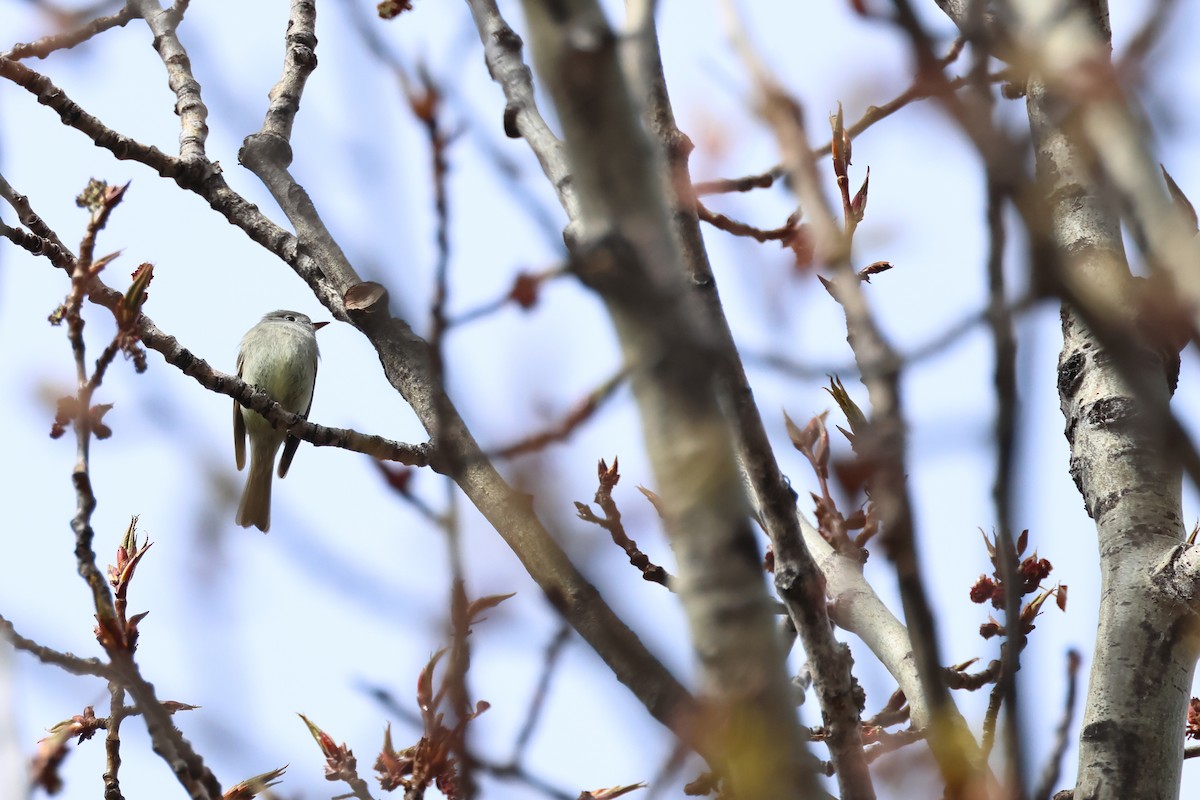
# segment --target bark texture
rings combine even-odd
[[[576,273],[605,302],[627,363],[667,528],[678,563],[678,590],[686,613],[710,712],[706,733],[732,790],[740,798],[813,797],[822,793],[799,732],[794,703],[784,669],[784,656],[762,575],[761,555],[751,524],[726,420],[719,407],[712,367],[719,343],[701,323],[703,310],[687,286],[660,179],[663,168],[642,126],[639,105],[633,102],[619,61],[618,39],[595,0],[527,0],[525,7],[537,70],[555,101],[580,213],[566,231]]]
[[[1170,396],[1168,357],[1142,334],[1137,299],[1142,281],[1131,276],[1126,260],[1114,195],[1090,170],[1089,152],[1072,133],[1073,102],[1037,78],[1029,86],[1028,109],[1036,147],[1039,182],[1051,212],[1046,234],[1063,258],[1060,280],[1078,302],[1063,306],[1063,344],[1058,367],[1058,387],[1070,450],[1070,472],[1096,525],[1102,576],[1100,619],[1081,738],[1075,798],[1148,798],[1167,800],[1178,797],[1186,713],[1196,655],[1193,611],[1163,576],[1183,548],[1180,468],[1164,435]]]

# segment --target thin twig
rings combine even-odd
[[[850,659],[828,630],[818,630],[810,606],[820,604],[819,620],[828,626],[824,600],[824,583],[803,540],[789,534],[786,538],[772,537],[776,556],[776,585],[792,613],[815,672],[815,682],[830,730],[829,745],[842,798],[875,798],[875,789],[862,751],[860,709],[854,698],[859,696],[850,667]],[[726,24],[734,46],[754,81],[758,93],[757,109],[776,135],[793,186],[813,230],[817,251],[827,258],[849,246],[833,227],[832,217],[817,184],[809,145],[800,120],[800,106],[781,89],[751,43],[732,0],[723,5]],[[886,501],[897,495],[888,484],[881,482],[880,505],[885,523],[902,527],[905,517]],[[868,327],[871,323],[865,312],[853,315],[847,310],[848,325],[853,328]],[[854,283],[853,290],[861,298],[858,278],[850,271],[848,259],[843,265],[850,278],[839,275],[839,283]],[[798,586],[790,587],[788,562],[802,570],[790,578],[809,576]],[[877,414],[887,412],[891,406],[873,395]],[[855,347],[856,360],[876,364],[866,353]],[[820,597],[801,600],[803,591]],[[933,703],[935,719],[941,708]]]
[[[873,126],[915,102],[958,90],[972,82],[969,75],[948,80],[944,85],[939,86],[919,77],[908,87],[895,97],[881,105],[869,105],[860,118],[845,129],[852,141]],[[779,164],[764,172],[731,179],[720,179],[698,182],[693,186],[697,196],[751,191],[760,188],[768,188],[786,174],[786,166]],[[945,66],[953,62],[961,51],[964,40],[959,38],[941,61]],[[833,141],[811,150],[814,161],[832,154]],[[989,82],[998,83],[1009,80],[1011,76],[1008,71],[998,71],[988,75]]]
[[[794,232],[794,220],[789,219],[783,226],[771,229],[762,229],[733,219],[723,214],[711,211],[703,203],[696,201],[696,209],[699,219],[719,229],[737,236],[747,237],[759,242],[776,241],[784,239]]]
[[[98,17],[69,31],[46,36],[31,43],[18,43],[0,56],[17,60],[28,58],[44,59],[52,53],[60,50],[73,48],[101,33],[115,27],[123,27],[138,15],[132,3],[128,3],[117,12],[109,15]]]
[[[575,502],[575,508],[580,519],[597,525],[608,531],[614,543],[623,549],[633,566],[637,567],[646,581],[657,583],[674,591],[675,578],[662,567],[652,562],[647,555],[638,548],[637,543],[626,534],[619,509],[612,496],[612,491],[619,479],[618,462],[615,458],[611,469],[602,458],[598,465],[598,488],[593,499],[605,514],[603,518],[596,516],[586,504]]]
[[[510,444],[489,450],[488,455],[495,458],[506,459],[542,450],[551,444],[567,440],[576,430],[593,416],[606,401],[610,399],[629,376],[629,368],[622,367],[580,400],[559,420],[549,425],[546,429],[529,434]]]
[[[1080,654],[1072,649],[1067,652],[1067,692],[1064,702],[1063,713],[1055,733],[1055,742],[1034,792],[1032,796],[1033,800],[1048,800],[1055,785],[1059,779],[1063,759],[1070,740],[1070,733],[1076,701],[1078,682],[1078,673],[1081,662]]]
[[[1016,343],[1011,314],[1006,313],[1007,304],[1004,259],[1006,233],[1004,223],[1004,193],[996,175],[989,173],[987,185],[987,217],[990,243],[987,268],[990,312],[989,317],[994,353],[994,381],[998,405],[995,428],[996,470],[993,495],[998,520],[997,548],[1002,555],[1002,578],[1009,587],[1016,587],[1017,554],[1013,539],[1014,471],[1019,412],[1016,373]],[[1005,597],[1006,628],[1008,632],[1001,656],[1003,666],[997,688],[1002,694],[1007,713],[1005,728],[1005,781],[1013,800],[1023,800],[1026,796],[1024,781],[1024,754],[1018,686],[1018,670],[1026,639],[1019,620],[1021,605],[1020,593],[1010,590]],[[986,733],[982,749],[986,759],[989,749]]]
[[[444,353],[444,337],[448,327],[446,312],[449,295],[450,251],[447,148],[450,139],[442,123],[442,92],[424,69],[419,69],[417,84],[404,83],[410,110],[424,129],[429,146],[436,225],[436,257],[429,340],[431,379],[438,391],[431,437],[439,440],[452,411],[446,391],[446,371]],[[446,664],[444,683],[457,724],[462,725],[475,715],[467,679],[471,661],[470,626],[462,548],[457,486],[449,475],[445,478],[446,510],[438,521],[445,534],[450,572],[451,644]],[[477,795],[478,787],[470,762],[466,757],[465,727],[459,735],[451,738],[450,744],[459,760],[458,779],[462,796],[469,799]],[[453,465],[450,472],[457,471],[459,465]]]
[[[545,705],[549,690],[550,684],[566,645],[570,640],[571,628],[561,621],[559,626],[544,651],[541,671],[524,719],[516,737],[509,763],[518,764],[522,762],[526,749],[541,718],[541,713]]]
[[[532,309],[537,302],[541,287],[546,282],[571,275],[568,266],[557,266],[537,272],[518,272],[511,287],[504,295],[460,314],[449,321],[447,325],[454,327],[466,324],[487,316],[512,303],[526,310]]]
[[[954,346],[962,343],[964,335],[980,324],[987,323],[994,312],[989,303],[989,306],[966,315],[927,341],[898,357],[903,368],[907,368],[938,355]],[[859,365],[854,362],[819,364],[804,364],[788,357],[772,353],[751,353],[746,355],[746,361],[780,371],[793,377],[804,380],[824,380],[830,375],[861,375]],[[1026,295],[1006,305],[1003,313],[1015,317],[1032,309],[1037,301],[1033,296]]]
[[[519,763],[511,760],[507,762],[498,762],[484,758],[468,749],[466,755],[473,768],[497,778],[522,784],[554,800],[577,800],[578,795],[556,787],[543,779],[531,774]],[[363,686],[364,690],[392,716],[405,722],[417,729],[421,729],[424,724],[420,716],[403,704],[387,689],[377,686]]]
[[[29,653],[43,663],[57,667],[71,674],[82,676],[94,676],[114,681],[115,674],[109,664],[95,658],[83,658],[42,645],[17,633],[11,621],[0,614],[0,638],[6,639],[18,650]]]

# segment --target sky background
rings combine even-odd
[[[443,536],[382,484],[375,466],[360,454],[302,446],[286,480],[275,483],[271,534],[237,528],[232,521],[243,478],[233,468],[229,399],[204,390],[151,352],[145,375],[118,359],[99,393],[115,435],[92,446],[96,548],[105,567],[133,513],[154,542],[131,589],[130,610],[147,610],[137,660],[162,697],[204,707],[175,719],[225,785],[290,763],[280,796],[321,798],[345,791],[324,781],[322,757],[295,712],[302,712],[353,749],[367,777],[389,718],[397,745],[415,742],[419,731],[388,712],[365,689],[383,687],[413,711],[418,671],[446,639],[448,556]],[[391,72],[363,46],[365,24],[409,67],[422,62],[447,95],[447,124],[461,133],[450,148],[451,317],[504,296],[517,273],[559,265],[563,216],[525,143],[502,135],[503,94],[489,79],[466,4],[417,1],[416,10],[388,23],[372,18],[373,2],[318,4],[319,67],[309,80],[295,128],[293,170],[360,274],[390,287],[394,311],[427,332],[436,248],[428,146]],[[123,251],[104,276],[117,289],[140,262],[156,264],[147,314],[213,367],[232,372],[240,335],[272,308],[330,318],[288,268],[190,195],[139,164],[112,159],[13,84],[0,81],[0,171],[69,245],[79,242],[87,217],[73,202],[90,177],[132,185],[100,239],[97,252]],[[0,415],[7,427],[0,467],[5,559],[0,609],[24,635],[61,650],[96,656],[90,600],[73,559],[73,439],[49,440],[54,399],[71,391],[74,371],[65,331],[45,322],[69,288],[63,273],[11,246],[0,246]],[[856,263],[888,260],[897,266],[867,288],[884,330],[902,354],[919,349],[986,305],[984,187],[971,147],[931,102],[911,106],[855,140],[853,184],[871,167],[870,205],[856,239]],[[923,564],[947,664],[997,655],[976,633],[990,610],[967,603],[968,587],[989,567],[979,532],[994,527],[990,341],[978,326],[909,368],[902,387],[911,443],[909,470]],[[1021,406],[1016,522],[1070,590],[1070,607],[1042,615],[1021,671],[1030,765],[1039,771],[1062,711],[1066,649],[1079,648],[1089,669],[1099,591],[1094,530],[1070,478],[1053,371],[1060,341],[1056,306],[1040,304],[1018,321]],[[505,309],[451,331],[446,342],[449,391],[484,448],[505,445],[556,420],[619,368],[619,353],[601,304],[567,278],[548,285],[534,310]],[[684,618],[672,596],[642,579],[600,529],[575,519],[572,502],[592,500],[596,459],[620,456],[623,479],[615,492],[630,533],[657,562],[672,565],[655,513],[634,488],[653,485],[631,396],[625,387],[565,444],[500,465],[506,478],[533,494],[539,515],[609,602],[679,676],[693,673]],[[706,231],[719,288],[781,465],[803,497],[816,481],[785,438],[783,410],[800,422],[832,406],[822,375],[836,370],[865,408],[839,310],[811,274],[797,273],[786,250]],[[913,71],[908,49],[894,28],[853,16],[848,3],[741,2],[749,32],[785,86],[806,106],[810,139],[827,140],[826,115],[842,101],[848,122],[906,89]],[[655,778],[673,742],[576,636],[567,645],[524,765],[567,793]],[[662,0],[658,26],[678,124],[696,142],[692,172],[699,180],[760,172],[779,161],[774,139],[754,119],[749,82],[710,0]],[[459,498],[470,594],[518,593],[475,628],[471,691],[493,707],[472,725],[472,746],[495,761],[508,757],[558,620],[495,532]],[[193,2],[180,31],[210,111],[208,149],[232,186],[279,223],[285,219],[255,177],[236,163],[241,140],[259,127],[282,61],[286,3]],[[68,52],[30,63],[112,128],[171,153],[179,147],[173,96],[146,27],[136,21]],[[0,797],[23,796],[23,764],[47,728],[93,704],[107,714],[106,687],[0,648]],[[1185,191],[1200,195],[1200,159],[1195,158],[1200,61],[1188,33],[1200,28],[1198,3],[1182,1],[1148,63],[1143,108],[1154,126],[1158,156]],[[387,383],[367,342],[346,324],[321,331],[322,360],[311,419],[414,443],[426,439],[415,417]],[[184,796],[135,719],[122,728],[126,797]],[[794,201],[779,188],[710,200],[711,208],[769,229],[783,223]],[[78,748],[63,766],[66,799],[98,797],[104,750],[99,738]],[[29,2],[0,0],[0,50],[45,34],[52,22]],[[884,797],[927,791],[905,756],[888,757],[877,768]],[[856,664],[873,714],[895,685],[861,647]],[[1118,56],[1152,4],[1127,1],[1111,8]],[[1174,408],[1195,431],[1196,358],[1187,350]],[[86,307],[89,362],[113,335],[109,312]],[[877,590],[898,610],[894,576],[878,552],[866,567]],[[438,509],[447,502],[443,479],[422,471],[413,490]],[[1026,282],[1020,235],[1013,233],[1007,259],[1015,298]],[[1002,102],[999,113],[1018,135],[1027,132],[1023,102]],[[977,731],[987,697],[957,693],[958,703]],[[948,47],[953,27],[925,0],[922,16]],[[528,788],[489,783],[487,797],[530,797]],[[807,379],[765,365],[778,356],[808,369]],[[1200,788],[1200,766],[1185,766],[1183,797]],[[521,31],[519,3],[501,2],[511,24]],[[1195,492],[1187,490],[1184,519],[1196,520]],[[1072,753],[1060,786],[1074,776]]]

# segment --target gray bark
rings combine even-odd
[[[567,233],[576,273],[604,300],[628,365],[669,536],[678,562],[678,591],[687,614],[703,687],[715,715],[707,735],[732,790],[741,799],[816,796],[822,792],[800,735],[772,610],[762,577],[761,556],[751,525],[726,420],[719,407],[712,366],[719,343],[700,325],[702,310],[684,280],[684,269],[660,182],[663,167],[646,135],[620,66],[617,38],[593,0],[525,1],[535,63],[556,104],[579,210]]]
[[[1168,354],[1144,337],[1138,317],[1139,280],[1132,277],[1125,259],[1115,188],[1092,168],[1094,150],[1078,135],[1086,101],[1070,96],[1050,73],[1036,78],[1029,85],[1028,110],[1035,143],[1041,194],[1049,199],[1048,235],[1063,258],[1061,281],[1078,300],[1062,310],[1064,342],[1057,369],[1060,400],[1071,450],[1070,469],[1096,527],[1101,560],[1102,589],[1098,629],[1080,745],[1076,798],[1175,798],[1179,796],[1185,718],[1197,652],[1192,628],[1195,575],[1179,565],[1195,561],[1183,541],[1180,467],[1164,435],[1170,397]],[[1089,26],[1080,29],[1080,14],[1064,16],[1059,33],[1108,37],[1106,9],[1093,7]],[[1047,57],[1042,64],[1064,63]]]

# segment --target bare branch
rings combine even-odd
[[[131,1],[126,3],[120,11],[103,17],[97,17],[75,29],[48,36],[44,36],[35,42],[14,44],[7,53],[0,54],[0,58],[11,59],[15,61],[22,59],[43,59],[51,53],[76,47],[107,30],[123,27],[139,16]]]
[[[826,285],[845,311],[848,338],[871,399],[872,413],[868,432],[859,438],[869,461],[875,465],[871,493],[881,518],[882,539],[888,555],[896,565],[903,603],[922,689],[934,720],[944,718],[950,725],[934,725],[929,731],[931,747],[946,780],[949,796],[959,796],[968,784],[979,779],[985,767],[941,679],[941,664],[933,617],[917,564],[912,512],[906,484],[905,461],[905,429],[900,405],[898,359],[878,328],[864,297],[862,285],[850,262],[850,244],[854,225],[847,214],[847,232],[836,229],[832,211],[820,187],[803,123],[802,110],[770,74],[742,28],[732,0],[724,4],[735,47],[755,81],[758,92],[757,110],[776,134],[784,164],[814,233],[819,260],[825,260],[834,268],[834,281]],[[844,131],[834,127],[835,159]]]
[[[917,101],[938,97],[957,90],[969,84],[972,79],[968,76],[960,77],[941,84],[924,79],[919,75],[909,87],[892,99],[878,106],[870,104],[858,120],[846,128],[847,135],[853,140],[871,127]],[[780,164],[763,173],[732,179],[720,179],[696,183],[694,188],[698,196],[713,194],[750,191],[757,188],[767,188],[786,173],[787,166]],[[938,63],[946,67],[956,60],[966,42],[960,37]],[[812,150],[812,156],[814,160],[831,155],[833,145],[832,141]],[[1006,70],[989,75],[988,80],[994,82],[1006,81],[1011,77]]]
[[[834,638],[826,608],[826,582],[803,540],[802,522],[796,511],[796,496],[778,466],[722,306],[699,227],[700,205],[695,201],[687,160],[692,145],[677,127],[668,94],[652,16],[644,3],[638,14],[631,8],[633,81],[640,95],[649,99],[644,113],[647,125],[659,140],[669,173],[663,187],[672,211],[671,218],[688,276],[700,301],[705,326],[714,338],[716,386],[732,424],[738,464],[772,544],[775,560],[775,585],[788,610],[790,621],[800,636],[816,678],[815,684],[830,733],[827,740],[845,797],[870,797],[873,793],[863,757],[860,733],[861,690],[854,682],[848,648]]]
[[[285,429],[289,434],[317,446],[331,446],[365,454],[377,459],[419,467],[428,466],[436,461],[436,452],[430,444],[411,445],[348,429],[328,427],[311,422],[285,409],[265,392],[233,375],[220,372],[188,350],[173,337],[163,332],[144,314],[139,321],[141,340],[150,348],[162,354],[165,360],[206,388],[233,398],[247,408],[259,413],[278,428]]]
[[[44,37],[34,42],[17,44],[0,56],[16,60],[33,57],[43,59],[56,51],[73,48],[110,29],[124,26],[138,15],[132,3],[127,3],[121,10],[110,15],[98,17],[72,30]]]
[[[1155,237],[1149,252],[1173,278],[1172,296],[1185,298],[1194,327],[1196,277],[1184,220],[1159,183],[1158,165],[1148,159],[1109,77],[1107,4],[1084,7],[1068,3],[1035,4],[1013,3],[1025,25],[1020,41],[1033,47],[1027,105],[1042,185],[1038,189],[1049,201],[1047,238],[1065,258],[1055,278],[1064,286],[1063,343],[1057,382],[1071,450],[1071,469],[1088,511],[1095,521],[1105,590],[1100,601],[1100,620],[1083,724],[1093,735],[1082,738],[1075,796],[1105,798],[1177,794],[1181,766],[1183,725],[1161,721],[1183,719],[1189,699],[1187,689],[1197,659],[1194,642],[1154,632],[1176,630],[1182,618],[1178,600],[1151,580],[1156,566],[1182,546],[1180,449],[1169,407],[1176,353],[1168,343],[1155,341],[1137,315],[1141,283],[1129,274],[1117,201],[1132,210],[1133,226]],[[1117,763],[1139,763],[1137,771],[1114,769]],[[1144,220],[1150,208],[1162,218]]]
[[[118,159],[138,161],[156,170],[164,177],[176,178],[184,173],[184,165],[180,160],[166,154],[152,146],[144,145],[109,128],[70,99],[68,95],[48,78],[11,58],[0,56],[0,77],[7,79],[27,90],[42,104],[56,112],[65,125],[77,129],[86,135],[99,147],[109,150]]]
[[[208,134],[207,119],[208,111],[201,97],[199,84],[192,72],[190,60],[177,35],[176,29],[182,17],[182,5],[173,14],[164,9],[157,0],[128,0],[146,22],[153,34],[153,43],[167,71],[169,85],[176,96],[175,113],[179,116],[181,125],[180,144],[180,159],[186,163],[207,161],[205,154],[205,146]]]
[[[503,90],[507,101],[504,117],[504,130],[508,136],[524,138],[537,158],[546,176],[557,193],[569,219],[575,219],[580,211],[562,144],[548,126],[537,108],[530,71],[521,58],[522,41],[503,18],[494,0],[467,0],[484,48],[486,60],[490,74]]]
[[[245,138],[238,160],[256,175],[270,192],[295,229],[297,239],[312,255],[321,277],[314,276],[317,283],[327,290],[332,289],[335,296],[320,299],[337,314],[346,291],[362,282],[324,223],[308,194],[288,171],[292,158],[290,139],[291,129],[307,77],[316,66],[315,7],[311,0],[292,0],[283,73],[270,94],[271,102],[261,130]]]
[[[122,722],[131,710],[125,704],[126,690],[115,682],[110,685],[110,711],[105,742],[105,770],[102,777],[104,785],[104,800],[124,800],[120,787],[119,772],[121,764],[120,741],[120,730]]]
[[[54,666],[74,675],[89,675],[113,680],[115,675],[110,666],[96,658],[82,658],[69,653],[64,653],[42,645],[19,634],[15,629],[12,622],[0,614],[0,638],[6,639],[18,650],[29,653],[43,663]]]
[[[1056,729],[1054,746],[1048,757],[1040,779],[1032,795],[1032,800],[1049,800],[1055,785],[1058,781],[1064,755],[1069,744],[1078,684],[1078,675],[1081,659],[1080,654],[1074,650],[1069,650],[1067,654],[1067,692],[1064,701],[1063,714]]]
[[[597,412],[604,403],[609,400],[629,376],[628,368],[622,367],[576,403],[571,410],[560,419],[543,430],[525,436],[513,443],[489,450],[489,455],[495,458],[505,459],[541,450],[554,443],[565,441]]]
[[[749,798],[762,791],[786,794],[819,791],[792,712],[779,647],[758,565],[727,554],[756,552],[726,425],[719,409],[711,370],[713,345],[684,282],[680,255],[669,224],[656,157],[643,131],[618,61],[617,40],[597,3],[580,0],[557,5],[531,0],[525,4],[539,74],[547,77],[561,123],[580,211],[567,232],[579,276],[605,301],[630,366],[645,437],[678,563],[678,587],[697,649],[705,655],[700,664],[702,680],[715,705],[745,722],[734,742],[722,725],[704,732],[720,767],[735,792]]]

